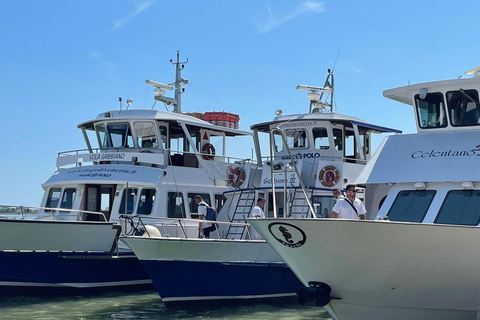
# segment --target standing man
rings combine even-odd
[[[202,220],[206,220],[207,210],[208,205],[199,194],[194,197],[194,200],[198,206],[198,211],[199,219]],[[215,225],[211,224],[213,223],[202,222],[200,223],[199,224],[199,238],[209,238],[211,232],[216,230]]]
[[[331,218],[354,219],[360,219],[364,220],[365,218],[366,211],[365,207],[363,203],[360,199],[356,198],[356,192],[355,185],[348,185],[346,188],[346,197],[338,199],[333,209]]]
[[[252,209],[251,213],[252,217],[257,218],[265,218],[264,211],[263,212],[264,205],[266,201],[264,198],[260,197],[257,199],[257,203],[256,206]]]
[[[332,191],[335,202],[335,203],[339,200],[344,198],[344,197],[342,193],[338,188],[334,188]]]
[[[254,207],[251,212],[251,217],[256,218],[265,218],[265,216],[264,211],[263,211],[266,200],[264,198],[260,197],[257,199],[257,203]],[[261,240],[262,238],[260,234],[254,229],[250,227],[250,234],[252,239],[255,240]]]

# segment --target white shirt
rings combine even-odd
[[[251,217],[258,218],[265,218],[265,216],[263,210],[260,206],[256,205],[255,206],[251,212]]]
[[[206,219],[207,209],[208,204],[206,202],[202,201],[201,201],[198,206],[198,214],[199,216],[203,216],[203,220],[205,220]],[[207,228],[213,225],[211,223],[203,222],[201,224],[202,229],[203,228]]]
[[[338,213],[338,218],[347,219],[359,219],[359,216],[363,214],[364,215],[366,214],[366,210],[364,205],[362,201],[357,198],[356,197],[353,203],[354,207],[357,209],[358,215],[357,214],[352,207],[347,201],[350,201],[345,198],[341,198],[339,197],[333,209],[331,210]]]

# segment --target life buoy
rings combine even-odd
[[[206,160],[214,160],[215,156],[215,148],[211,143],[207,143],[203,146],[202,150],[202,154],[203,152],[202,158]]]
[[[334,166],[326,166],[320,171],[319,176],[319,180],[323,186],[330,187],[331,187],[338,183],[338,182],[340,178],[340,171]]]
[[[243,168],[236,167],[229,170],[228,178],[227,182],[230,186],[235,188],[239,187],[244,183],[246,176],[245,170],[241,169]]]

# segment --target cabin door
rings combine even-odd
[[[116,187],[115,185],[85,185],[85,207],[87,211],[100,212],[104,214],[107,221],[109,221],[114,198]],[[84,220],[91,221],[103,221],[103,216],[96,214],[87,214]]]

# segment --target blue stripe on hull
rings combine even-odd
[[[304,286],[289,268],[283,263],[232,263],[210,262],[172,261],[140,260],[152,280],[159,294],[164,302],[187,301],[218,299],[241,299],[273,297],[280,297],[289,294],[295,294],[296,289]]]
[[[149,278],[136,257],[130,252],[117,255],[105,252],[42,252],[30,251],[26,252],[8,251],[0,251],[0,295],[11,294],[9,288],[16,288],[15,292],[22,294],[27,294],[35,291],[41,293],[43,289],[50,291],[58,289],[62,291],[74,291],[78,288],[85,290],[90,288],[101,289],[117,289],[123,287],[132,287],[138,285],[144,286],[149,283]]]

